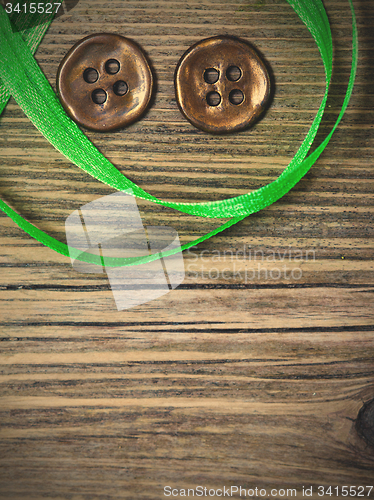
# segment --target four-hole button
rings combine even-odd
[[[265,64],[252,46],[242,39],[226,36],[219,36],[200,41],[187,50],[178,63],[175,74],[175,87],[177,103],[185,117],[196,127],[211,133],[228,133],[243,129],[252,124],[264,111],[270,95],[270,80]]]
[[[151,99],[153,84],[153,79],[151,70],[145,55],[138,45],[131,40],[115,34],[97,34],[86,37],[73,46],[61,62],[57,74],[57,85],[59,97],[65,109],[72,119],[87,128],[98,131],[108,131],[121,128],[137,120],[144,113]]]

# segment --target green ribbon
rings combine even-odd
[[[53,16],[46,13],[34,15],[30,14],[26,15],[18,15],[15,11],[9,16],[14,31],[19,31],[32,54],[35,53],[47,30],[53,19]],[[0,116],[3,111],[10,98],[11,94],[10,90],[0,81]]]
[[[272,204],[286,194],[309,170],[324,150],[338,125],[347,107],[352,93],[356,72],[358,56],[358,44],[356,20],[352,0],[348,0],[352,15],[352,64],[348,86],[341,110],[332,129],[321,144],[307,157],[321,122],[325,108],[332,74],[333,58],[333,47],[330,26],[327,15],[321,0],[287,0],[305,24],[315,40],[321,55],[325,71],[326,87],[322,101],[311,126],[303,142],[287,167],[275,181],[247,194],[219,201],[196,203],[183,203],[161,200],[148,193],[123,175],[108,159],[104,157],[73,121],[67,116],[56,95],[34,59],[28,43],[23,34],[16,30],[4,10],[0,6],[0,43],[1,51],[0,74],[1,81],[33,123],[53,146],[72,162],[96,179],[120,191],[132,191],[135,196],[192,215],[213,218],[231,218],[229,221],[203,236],[162,255],[166,256],[190,248],[233,225],[246,217]],[[38,241],[65,256],[100,265],[100,257],[70,247],[45,233],[19,215],[1,199],[0,208],[20,227]],[[106,265],[113,266],[134,265],[160,258],[160,253],[146,257],[138,258],[106,258]]]

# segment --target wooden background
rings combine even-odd
[[[357,81],[348,111],[325,152],[304,179],[283,199],[184,255],[186,278],[180,287],[159,299],[118,313],[106,276],[77,274],[68,260],[30,239],[6,216],[1,216],[1,410],[0,497],[8,500],[60,499],[79,500],[120,499],[152,500],[164,498],[163,486],[180,488],[238,486],[245,488],[296,488],[301,499],[303,487],[313,486],[313,498],[318,498],[317,486],[374,485],[374,442],[358,436],[355,420],[362,405],[374,399],[373,270],[373,0],[354,0],[359,29],[360,53]],[[153,194],[168,200],[203,201],[236,196],[275,180],[293,156],[310,126],[324,90],[324,72],[314,40],[291,8],[284,0],[81,0],[75,8],[52,24],[35,57],[53,86],[59,62],[73,43],[94,32],[115,32],[135,39],[147,52],[156,74],[157,88],[152,106],[141,121],[117,133],[86,133],[125,175]],[[179,58],[192,43],[217,34],[234,34],[255,43],[273,70],[274,97],[266,115],[251,129],[228,137],[213,137],[194,128],[180,115],[174,98],[173,73]],[[0,121],[1,197],[39,227],[65,242],[64,221],[70,213],[84,204],[114,191],[79,170],[51,147],[11,99]],[[350,69],[351,19],[347,0],[325,0],[335,43],[334,80],[318,144],[332,127],[343,100]],[[144,223],[169,225],[178,231],[183,242],[203,234],[221,222],[192,217],[140,202]],[[287,280],[271,270],[287,266]]]

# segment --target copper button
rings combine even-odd
[[[153,80],[151,70],[143,52],[134,42],[124,37],[113,34],[95,34],[87,37],[80,41],[71,48],[60,64],[57,75],[57,86],[60,99],[65,109],[72,119],[81,125],[96,131],[108,131],[123,127],[133,122],[139,118],[148,106],[152,94]]]
[[[269,98],[270,90],[270,79],[265,65],[256,52],[247,42],[237,38],[226,36],[219,36],[203,40],[191,47],[181,58],[176,68],[175,79],[176,98],[181,111],[190,122],[197,127],[207,132],[220,134],[244,129],[253,123],[263,111]]]

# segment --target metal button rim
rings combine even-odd
[[[146,55],[137,43],[130,39],[121,35],[110,33],[96,33],[85,37],[74,44],[66,54],[60,63],[57,73],[56,80],[57,92],[62,105],[69,116],[80,125],[90,130],[102,132],[117,130],[125,127],[138,120],[145,112],[149,105],[153,94],[154,80],[152,71]],[[123,43],[130,47],[142,68],[144,79],[143,83],[144,93],[143,99],[136,112],[132,111],[130,116],[126,113],[114,123],[109,124],[107,117],[100,123],[96,123],[88,119],[82,118],[81,114],[72,103],[72,99],[69,99],[69,90],[66,79],[69,69],[70,64],[74,57],[79,57],[79,53],[86,46],[96,40],[104,43],[111,39],[116,41],[116,43]],[[112,57],[109,50],[107,56],[104,51],[102,60],[104,64]],[[116,74],[111,75],[113,78],[113,86],[116,81]],[[103,109],[103,118],[105,113]]]
[[[265,63],[260,56],[255,48],[245,40],[238,37],[227,35],[220,35],[201,40],[192,45],[182,56],[177,64],[174,76],[175,95],[178,107],[185,118],[194,126],[206,132],[214,134],[227,134],[242,130],[247,128],[254,124],[266,109],[271,93],[271,87],[269,74]],[[201,59],[204,60],[204,49],[212,44],[221,44],[219,43],[237,44],[248,52],[255,63],[262,73],[264,78],[263,85],[263,93],[261,101],[256,104],[249,118],[243,120],[233,126],[222,124],[214,127],[201,117],[201,112],[191,113],[191,107],[187,103],[186,90],[183,85],[183,72],[189,60],[200,55]],[[236,82],[243,78],[243,74],[236,81],[228,82],[233,84],[231,89],[234,89]],[[206,68],[215,66],[208,61],[206,61]],[[217,83],[211,85],[213,92],[217,87]],[[206,83],[201,76],[201,84],[203,87]],[[201,98],[201,105],[206,106]],[[221,103],[217,104],[218,109]],[[228,62],[228,66],[233,65]],[[196,116],[200,113],[200,117]],[[200,94],[202,89],[199,89]]]

